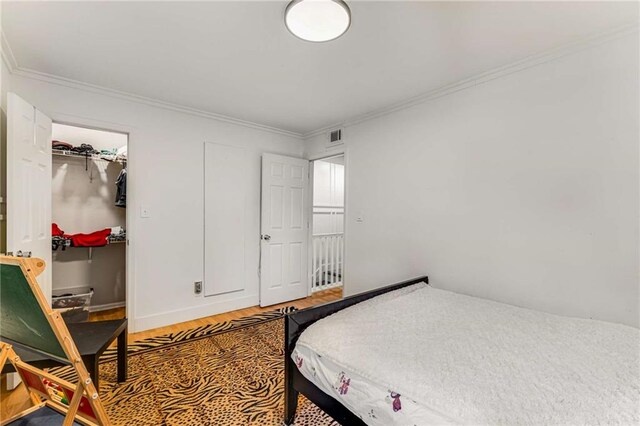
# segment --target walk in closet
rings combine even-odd
[[[90,300],[89,312],[102,311],[111,318],[125,317],[126,271],[126,173],[128,136],[124,134],[53,123],[52,130],[52,289],[54,307],[68,308]]]

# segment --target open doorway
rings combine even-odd
[[[341,289],[343,284],[344,268],[344,223],[345,201],[345,167],[344,154],[312,161],[313,174],[312,197],[311,276],[311,293],[332,289]]]
[[[52,282],[53,308],[61,308],[66,321],[76,322],[90,320],[118,319],[126,316],[127,237],[126,192],[128,134],[53,123],[52,128]]]

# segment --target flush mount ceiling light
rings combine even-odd
[[[333,40],[339,37],[347,31],[351,22],[351,16],[350,9],[344,1],[340,0],[293,0],[288,5],[285,11],[285,23],[288,30],[295,36],[303,40],[313,42],[324,42]]]

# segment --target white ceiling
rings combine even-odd
[[[20,68],[33,70],[300,133],[305,133],[373,111],[420,94],[616,26],[638,22],[638,3],[590,2],[367,2],[347,0],[352,10],[353,23],[346,35],[330,43],[308,43],[291,36],[283,24],[283,13],[287,1],[225,2],[3,2],[3,30]]]

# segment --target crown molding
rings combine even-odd
[[[228,116],[194,108],[126,92],[55,75],[20,67],[16,61],[7,39],[2,31],[2,58],[11,74],[25,78],[36,80],[111,97],[117,98],[137,103],[197,116],[218,121],[291,137],[302,138],[302,133],[295,132]]]
[[[0,31],[1,45],[0,49],[1,53],[2,59],[5,63],[10,73],[13,73],[17,67],[17,63],[13,54],[13,52],[3,31]]]
[[[241,126],[277,134],[298,138],[302,138],[303,134],[228,116],[151,98],[126,92],[108,88],[67,78],[31,70],[20,67],[16,67],[11,74],[30,79],[37,80],[98,94],[169,110],[183,113]]]
[[[348,127],[402,110],[436,99],[512,74],[561,58],[596,45],[638,32],[640,23],[635,22],[601,32],[571,43],[536,54],[520,60],[427,92],[373,111],[306,133],[299,133],[211,112],[113,89],[24,68],[18,65],[4,32],[0,32],[2,47],[2,58],[11,74],[23,77],[117,98],[156,107],[273,133],[307,140],[340,127]]]
[[[536,54],[515,62],[478,74],[474,76],[421,94],[376,110],[304,134],[302,138],[306,140],[339,128],[351,126],[399,111],[436,99],[509,75],[564,57],[582,50],[638,32],[639,28],[639,22],[620,26],[595,34],[574,42]]]

